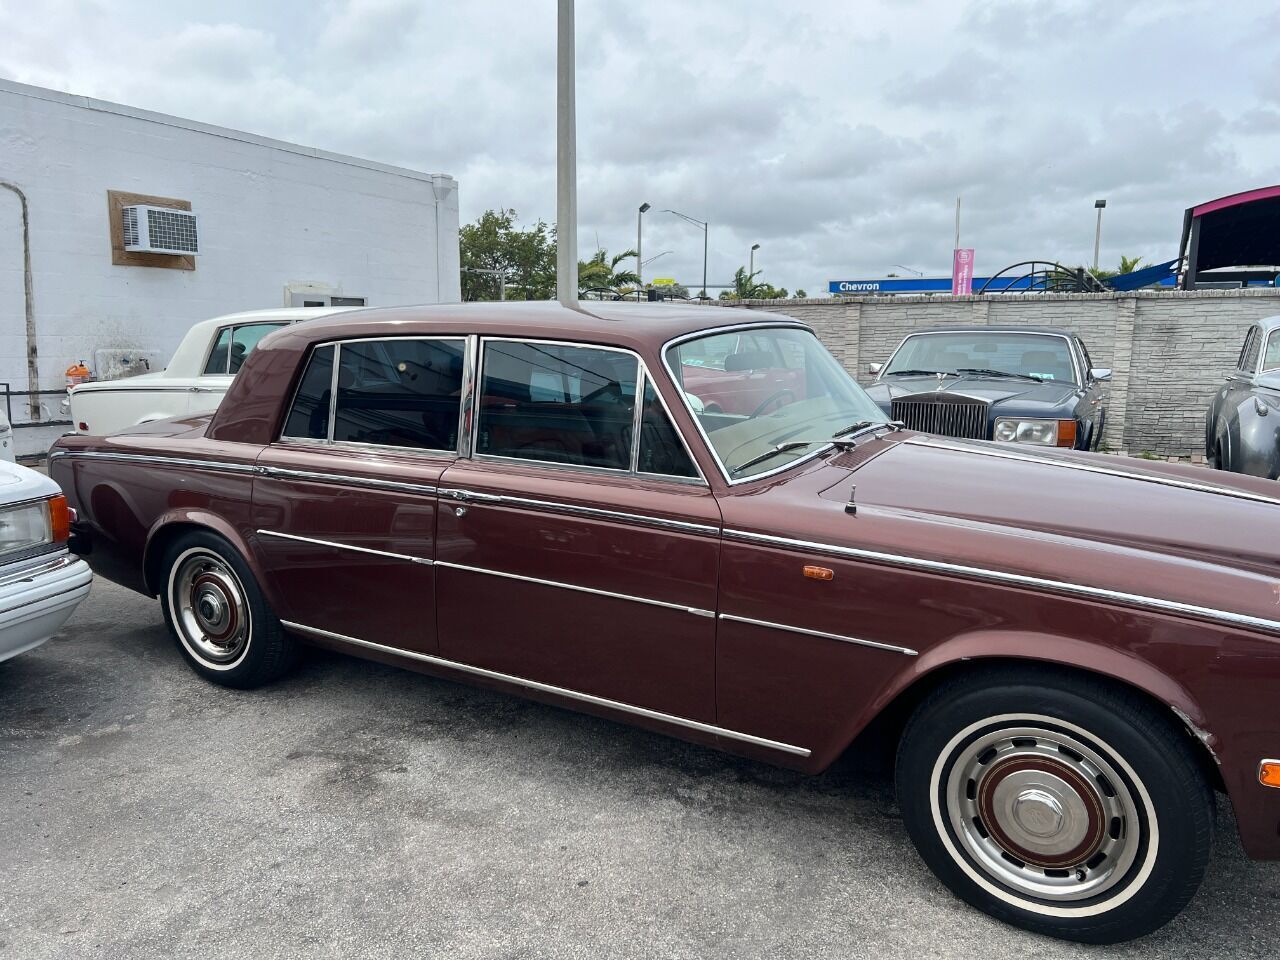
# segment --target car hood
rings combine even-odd
[[[1280,548],[1274,534],[1280,515],[1280,484],[1193,467],[1068,451],[1030,451],[982,441],[962,441],[901,431],[859,444],[856,450],[824,457],[751,487],[751,495],[727,497],[723,502],[725,529],[833,546],[866,554],[871,563],[918,559],[970,576],[989,570],[1064,586],[1076,585],[1245,615],[1280,627]],[[844,509],[852,493],[858,506],[854,514]]]
[[[959,377],[950,377],[941,382],[935,377],[892,377],[879,380],[867,388],[867,392],[883,409],[888,410],[893,399],[917,394],[942,392],[970,397],[988,402],[994,407],[1013,402],[1021,409],[1039,406],[1049,409],[1058,407],[1069,401],[1079,388],[1075,384],[1051,381],[1037,382],[1005,378],[995,378],[968,375]]]

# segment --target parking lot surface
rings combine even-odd
[[[928,873],[905,837],[888,779],[854,758],[813,779],[612,723],[351,658],[316,652],[287,680],[254,692],[229,691],[201,681],[186,668],[164,629],[158,604],[100,580],[61,637],[0,667],[0,957],[690,957],[981,957],[1257,957],[1273,955],[1280,904],[1280,865],[1246,861],[1225,804],[1220,811],[1217,849],[1202,892],[1180,918],[1147,940],[1107,950],[1060,943],[1004,927],[958,902]]]

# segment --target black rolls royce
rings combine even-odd
[[[1103,384],[1111,378],[1110,369],[1093,367],[1085,343],[1068,330],[1042,327],[978,326],[921,330],[905,337],[885,364],[871,364],[869,372],[877,377],[867,392],[890,417],[915,430],[947,436],[1088,450],[1100,448],[1105,424]]]

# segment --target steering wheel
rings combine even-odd
[[[785,389],[778,391],[771,395],[756,407],[750,415],[750,419],[761,415],[765,409],[775,402],[780,401],[787,397],[794,401],[796,397],[792,389]]]

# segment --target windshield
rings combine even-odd
[[[1076,383],[1075,370],[1067,340],[1056,335],[991,332],[921,333],[907,337],[882,371],[882,377],[928,373],[958,373],[979,371],[986,375],[1006,374],[1048,381]]]
[[[861,422],[887,423],[886,416],[810,331],[792,328],[760,328],[703,336],[668,348],[665,359],[689,406],[731,479],[742,479],[775,470],[824,447],[835,433]]]

